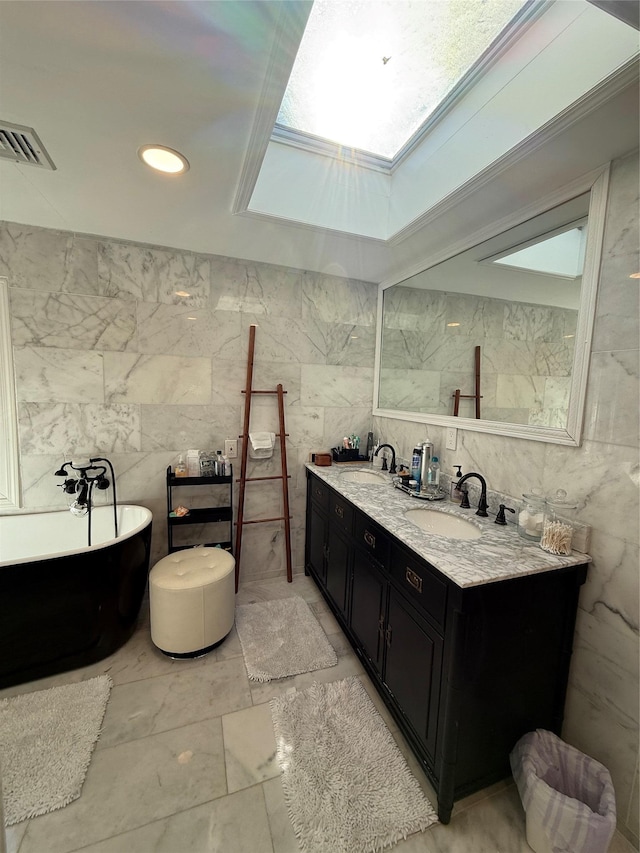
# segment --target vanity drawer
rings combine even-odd
[[[340,527],[341,529],[350,534],[352,529],[354,510],[353,506],[346,500],[332,491],[329,497],[329,518],[332,523]]]
[[[443,629],[445,619],[447,586],[445,582],[439,578],[427,563],[412,553],[394,544],[391,555],[391,574],[405,594],[426,613],[430,616],[437,626]]]
[[[321,509],[325,511],[328,509],[329,501],[329,497],[331,490],[325,483],[318,478],[310,474],[310,480],[309,485],[311,500]]]
[[[390,549],[390,540],[385,531],[366,516],[358,512],[356,513],[354,537],[357,545],[374,557],[382,566],[386,567],[388,563],[388,557]]]

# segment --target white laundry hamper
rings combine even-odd
[[[610,774],[606,767],[563,741],[551,731],[540,729],[522,736],[510,754],[511,767],[525,812],[527,843],[537,853],[606,853],[616,828],[616,811],[615,794]]]

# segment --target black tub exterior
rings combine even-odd
[[[133,635],[148,580],[152,523],[151,519],[147,526],[128,538],[122,538],[84,553],[67,555],[33,562],[0,567],[0,688],[71,670],[102,660],[124,644]]]

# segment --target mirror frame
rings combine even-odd
[[[0,510],[20,507],[20,485],[18,451],[17,409],[14,379],[12,342],[10,326],[8,279],[0,275]]]
[[[601,259],[609,181],[610,164],[606,164],[511,215],[480,229],[464,239],[452,244],[408,270],[399,278],[382,282],[379,287],[377,314],[373,415],[383,417],[565,445],[579,446],[581,442],[588,375]],[[587,240],[581,290],[567,422],[566,429],[553,428],[540,425],[519,424],[417,412],[379,408],[377,404],[379,399],[384,291],[463,252],[567,201],[586,192],[590,192]]]

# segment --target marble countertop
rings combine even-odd
[[[417,499],[392,486],[391,476],[387,474],[388,482],[379,485],[349,482],[341,476],[344,471],[371,470],[371,466],[334,465],[325,467],[307,463],[306,467],[386,530],[430,563],[456,584],[463,588],[549,571],[590,562],[590,556],[573,551],[568,556],[556,556],[544,551],[536,544],[526,542],[519,536],[515,524],[510,523],[505,526],[495,525],[495,513],[490,510],[488,519],[475,515],[476,506],[466,511],[448,500],[432,502]],[[405,518],[406,511],[427,508],[461,517],[476,525],[482,532],[479,538],[471,540],[459,540],[423,531]]]

